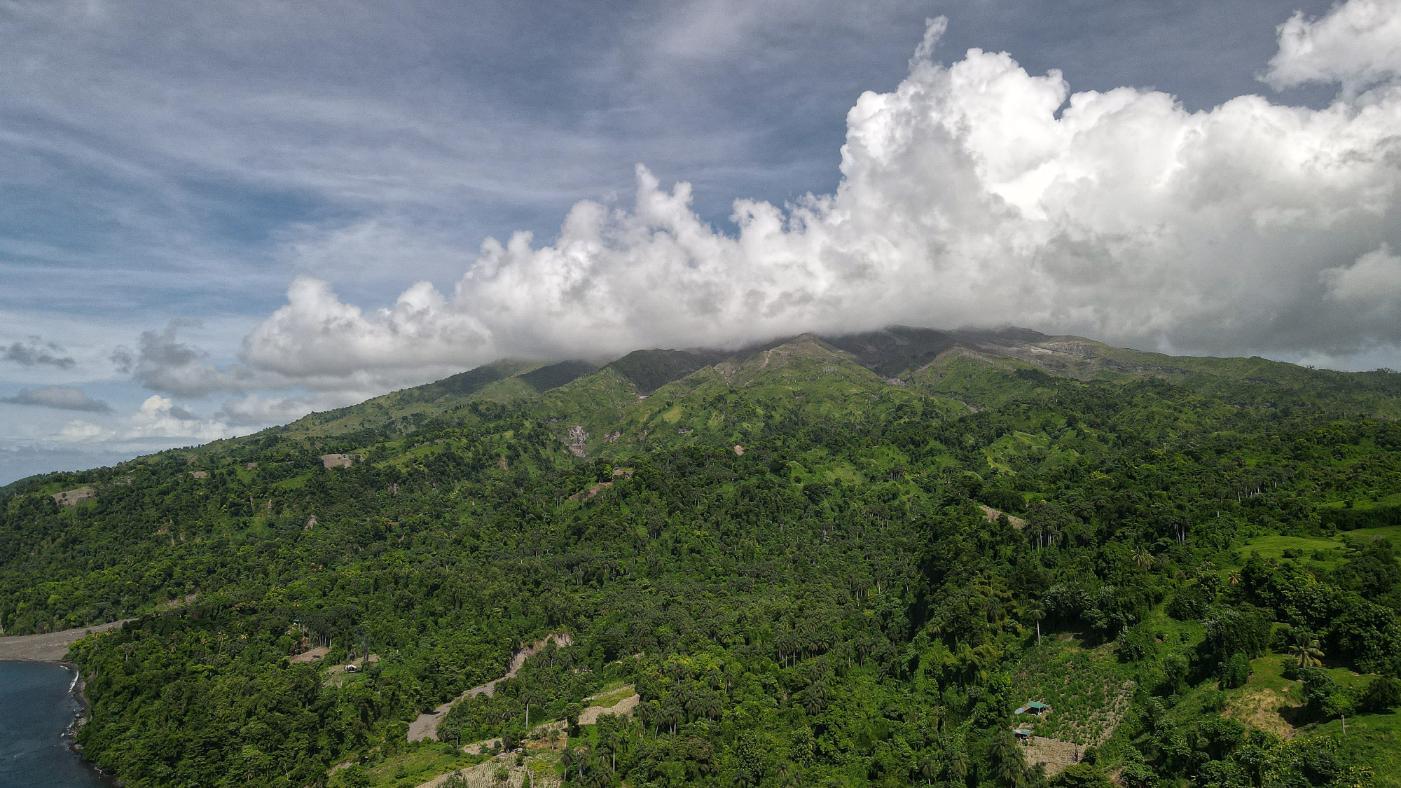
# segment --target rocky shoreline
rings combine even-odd
[[[87,767],[109,785],[121,786],[119,781],[84,757],[82,748],[77,739],[78,732],[90,717],[92,705],[86,693],[86,684],[79,667],[66,659],[69,648],[82,637],[119,628],[130,619],[76,628],[50,633],[0,637],[0,661],[35,662],[54,663],[74,673],[67,693],[77,702],[78,710],[61,734],[65,746],[80,758]]]

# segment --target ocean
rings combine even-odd
[[[113,784],[97,773],[69,748],[65,733],[80,711],[80,705],[70,692],[75,678],[74,669],[59,664],[30,662],[0,662],[0,788],[107,788]]]

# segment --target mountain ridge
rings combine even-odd
[[[896,325],[876,331],[825,335],[809,332],[734,349],[639,349],[602,363],[581,360],[541,361],[501,359],[436,381],[390,392],[350,406],[315,413],[248,435],[162,452],[198,453],[276,435],[326,443],[333,449],[353,448],[355,434],[382,429],[404,434],[440,420],[460,416],[473,406],[504,405],[538,399],[586,378],[611,370],[643,400],[670,385],[713,368],[732,381],[749,359],[771,357],[774,351],[811,341],[894,385],[913,386],[927,394],[948,397],[975,409],[1000,399],[998,377],[1039,372],[1056,379],[1081,381],[1159,379],[1205,393],[1236,398],[1240,402],[1270,402],[1283,393],[1303,404],[1343,413],[1401,419],[1401,374],[1387,371],[1347,372],[1314,369],[1259,357],[1177,356],[1118,347],[1080,336],[1047,334],[1015,326],[949,330]]]
[[[1382,398],[1401,397],[1401,375],[1379,372],[1342,372],[1313,369],[1257,357],[1176,356],[1113,346],[1091,339],[1070,335],[1049,335],[1020,327],[945,330],[894,325],[878,331],[827,335],[809,332],[727,351],[714,349],[637,349],[599,366],[580,361],[554,362],[553,367],[567,366],[581,373],[558,384],[563,385],[589,373],[582,370],[612,368],[634,385],[641,396],[648,396],[663,387],[709,367],[735,363],[792,343],[812,339],[885,379],[912,383],[931,366],[951,359],[950,353],[992,364],[1025,364],[1053,376],[1087,381],[1099,378],[1156,377],[1177,381],[1198,377],[1196,385],[1209,387],[1210,379],[1248,383],[1253,381],[1306,388],[1311,379],[1316,385],[1377,377],[1377,384],[1365,387]],[[1392,403],[1381,409],[1381,415],[1401,418],[1401,406]],[[408,392],[440,386],[441,381],[403,390]],[[529,376],[509,373],[493,383]],[[500,361],[476,369],[494,369]],[[474,374],[475,369],[453,377]]]

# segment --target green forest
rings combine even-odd
[[[127,625],[73,646],[92,708],[78,735],[85,756],[129,786],[692,785],[1218,786],[1401,785],[1401,373],[1335,373],[1257,359],[1175,358],[1025,331],[945,332],[904,328],[843,337],[803,336],[731,352],[640,351],[606,364],[503,362],[252,435],[84,472],[40,475],[0,488],[0,626],[5,634],[45,632],[132,617]],[[446,704],[433,737],[411,740],[416,719]],[[87,486],[92,498],[64,504],[55,495]]]

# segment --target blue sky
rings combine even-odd
[[[1345,14],[1323,2],[1064,2],[948,2],[806,3],[237,3],[11,0],[0,8],[0,347],[0,481],[238,433],[449,373],[500,354],[603,355],[637,345],[729,344],[795,329],[863,328],[884,315],[936,326],[990,319],[1176,352],[1250,353],[1350,368],[1398,366],[1394,264],[1398,154],[1375,129],[1395,108],[1395,30],[1370,18],[1397,10],[1393,0],[1351,0]],[[1162,172],[1188,171],[1174,199],[1201,200],[1191,217],[1127,184],[1105,188],[1107,206],[1133,205],[1132,216],[1065,202],[1055,188],[1125,169],[1114,148],[1136,134],[1175,151]],[[1350,140],[1338,160],[1365,161],[1324,184],[1315,206],[1294,185],[1271,174],[1327,137]],[[1211,181],[1238,137],[1280,127],[1278,158],[1234,174],[1243,188]],[[1160,287],[1181,297],[1151,300],[1147,317],[1116,306],[1118,293],[1148,294]],[[1214,200],[1255,229],[1246,237],[1202,218]],[[1115,120],[1073,118],[1071,94],[1095,95]],[[1294,17],[1310,53],[1286,53],[1280,27]],[[1238,316],[1206,302],[1237,287]],[[989,251],[988,237],[1022,236],[1018,248]],[[1280,248],[1307,250],[1310,261],[1276,263]],[[1027,272],[1021,291],[989,286]],[[1083,283],[1090,269],[1117,291]],[[890,134],[909,149],[890,154]],[[1000,95],[996,109],[974,95]]]

